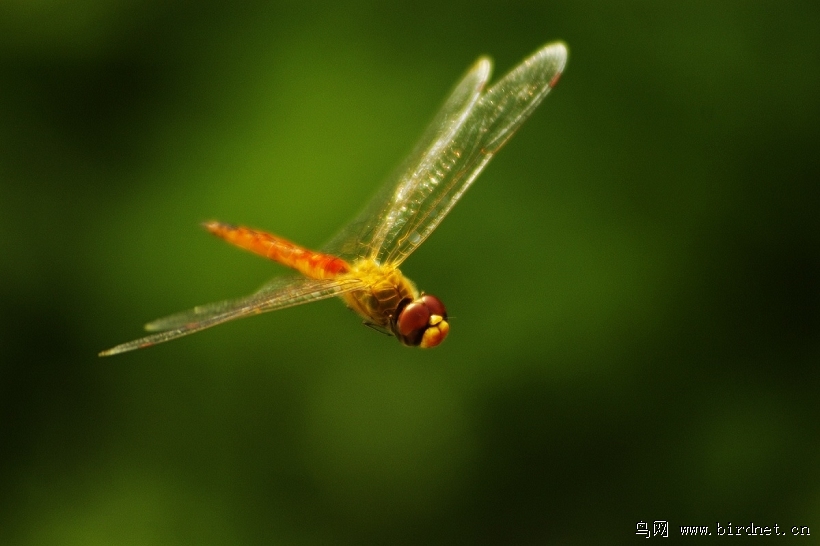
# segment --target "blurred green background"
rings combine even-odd
[[[5,0],[0,12],[0,545],[203,544],[624,544],[634,542],[637,521],[669,520],[673,537],[680,525],[806,525],[820,535],[820,190],[820,5],[808,2],[582,2],[248,3],[79,0],[70,3]],[[214,219],[260,227],[316,248],[353,216],[408,151],[459,76],[480,53],[494,56],[497,77],[541,45],[558,38],[567,41],[571,55],[562,81],[437,231],[402,267],[420,287],[442,297],[453,317],[450,339],[433,351],[410,350],[366,328],[337,301],[326,301],[232,323],[152,349],[100,360],[97,351],[139,336],[146,321],[199,304],[247,294],[284,269],[231,247],[201,231],[199,221]]]

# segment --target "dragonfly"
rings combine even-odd
[[[149,322],[144,329],[154,333],[100,352],[102,357],[160,344],[235,319],[338,296],[364,319],[364,324],[398,339],[403,345],[424,348],[436,347],[447,337],[450,329],[446,308],[438,297],[419,291],[413,282],[403,275],[398,267],[428,238],[492,158],[556,85],[568,60],[566,44],[554,41],[538,49],[493,85],[487,88],[493,65],[489,57],[480,57],[457,83],[411,154],[359,215],[319,251],[310,250],[277,235],[250,228],[213,221],[202,224],[211,233],[235,245],[294,269],[299,274],[277,277],[247,297],[208,304]]]

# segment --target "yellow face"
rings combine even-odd
[[[446,316],[444,317],[437,315],[431,315],[429,322],[429,324],[425,330],[419,347],[424,348],[431,348],[440,344],[446,337],[449,332],[449,324],[446,319]]]

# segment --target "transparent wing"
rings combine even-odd
[[[107,356],[150,346],[180,337],[235,319],[298,305],[309,302],[328,298],[363,287],[363,283],[357,279],[326,279],[318,280],[301,277],[281,277],[273,280],[251,295],[243,298],[219,302],[196,307],[191,310],[156,320],[146,325],[146,329],[158,333],[116,346],[100,353],[100,356]]]
[[[429,171],[435,163],[437,157],[458,132],[476,103],[491,74],[492,68],[491,60],[482,56],[471,67],[454,88],[413,150],[363,211],[327,244],[323,248],[324,252],[350,259],[366,257],[370,255],[371,241],[379,237],[378,230],[399,219],[391,208],[397,188],[398,181],[405,180],[415,172]]]
[[[489,60],[481,58],[457,87],[414,152],[395,178],[390,181],[353,224],[331,242],[331,250],[370,258],[381,264],[399,265],[430,235],[475,179],[487,163],[521,125],[556,83],[566,64],[567,50],[563,43],[558,42],[542,47],[482,94],[482,88],[489,74]],[[459,90],[468,86],[468,82],[475,84],[475,97]]]

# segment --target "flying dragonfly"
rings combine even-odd
[[[458,82],[412,153],[360,215],[318,252],[300,246],[281,237],[262,231],[213,221],[203,224],[209,232],[239,247],[278,262],[297,271],[299,275],[277,277],[248,297],[204,305],[151,322],[144,327],[153,334],[102,351],[99,356],[108,356],[161,343],[235,319],[338,296],[364,319],[366,325],[397,338],[403,345],[427,348],[439,345],[448,335],[449,325],[446,308],[437,297],[420,291],[398,268],[437,227],[491,159],[522,124],[557,83],[567,61],[567,47],[560,41],[539,48],[491,87],[485,89],[491,74],[491,59],[481,56]]]

